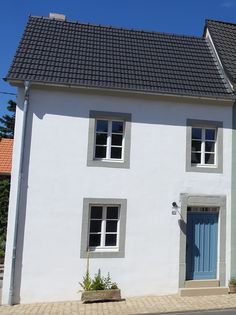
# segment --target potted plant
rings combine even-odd
[[[236,293],[236,278],[234,277],[232,277],[229,282],[229,287],[230,293]]]
[[[99,269],[97,275],[96,273],[93,279],[89,276],[89,271],[87,270],[86,274],[83,278],[83,280],[80,284],[83,290],[82,291],[81,300],[85,303],[91,302],[112,301],[117,301],[121,300],[121,294],[120,290],[115,282],[112,282],[111,279],[109,272],[107,276],[108,277],[103,277],[102,278],[100,269]]]

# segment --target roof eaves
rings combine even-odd
[[[83,84],[78,85],[74,84],[66,84],[55,82],[50,82],[33,80],[35,81],[25,79],[25,80],[23,80],[12,78],[7,78],[7,80],[10,84],[15,85],[23,84],[26,80],[29,81],[31,82],[31,86],[35,84],[36,85],[57,87],[72,88],[91,90],[109,91],[118,92],[128,92],[137,94],[152,95],[156,95],[174,97],[192,98],[195,99],[215,100],[220,101],[220,100],[225,101],[231,101],[236,99],[236,95],[233,93],[228,93],[230,94],[226,96],[224,95],[220,96],[208,95],[201,95],[193,93],[174,93],[163,91],[139,90],[135,89],[123,88],[116,88],[96,86],[90,86]]]

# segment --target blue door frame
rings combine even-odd
[[[218,228],[218,212],[193,212],[189,211],[187,215],[187,223],[186,256],[186,280],[209,279],[216,279],[217,273],[217,250]]]

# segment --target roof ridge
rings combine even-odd
[[[206,19],[205,21],[206,25],[208,22],[216,22],[222,24],[232,25],[236,26],[236,21],[235,23],[231,22],[227,22],[218,20],[210,19]]]
[[[59,22],[64,23],[78,24],[82,25],[91,26],[109,29],[120,30],[125,31],[129,31],[143,33],[154,34],[170,36],[173,37],[184,38],[201,39],[199,40],[205,39],[201,36],[193,35],[180,34],[164,32],[154,31],[150,31],[141,29],[131,28],[119,27],[108,25],[99,24],[93,23],[76,21],[62,20],[53,19],[48,17],[42,16],[35,16],[31,15],[28,17],[33,18],[42,19]]]

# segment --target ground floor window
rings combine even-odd
[[[84,258],[89,255],[92,257],[124,257],[125,249],[126,214],[127,210],[127,203],[126,199],[94,198],[84,198],[83,207],[83,211],[81,241],[81,257]]]
[[[119,219],[120,205],[90,205],[90,215],[89,238],[89,250],[95,250],[101,248],[117,248],[118,244],[118,239]]]

